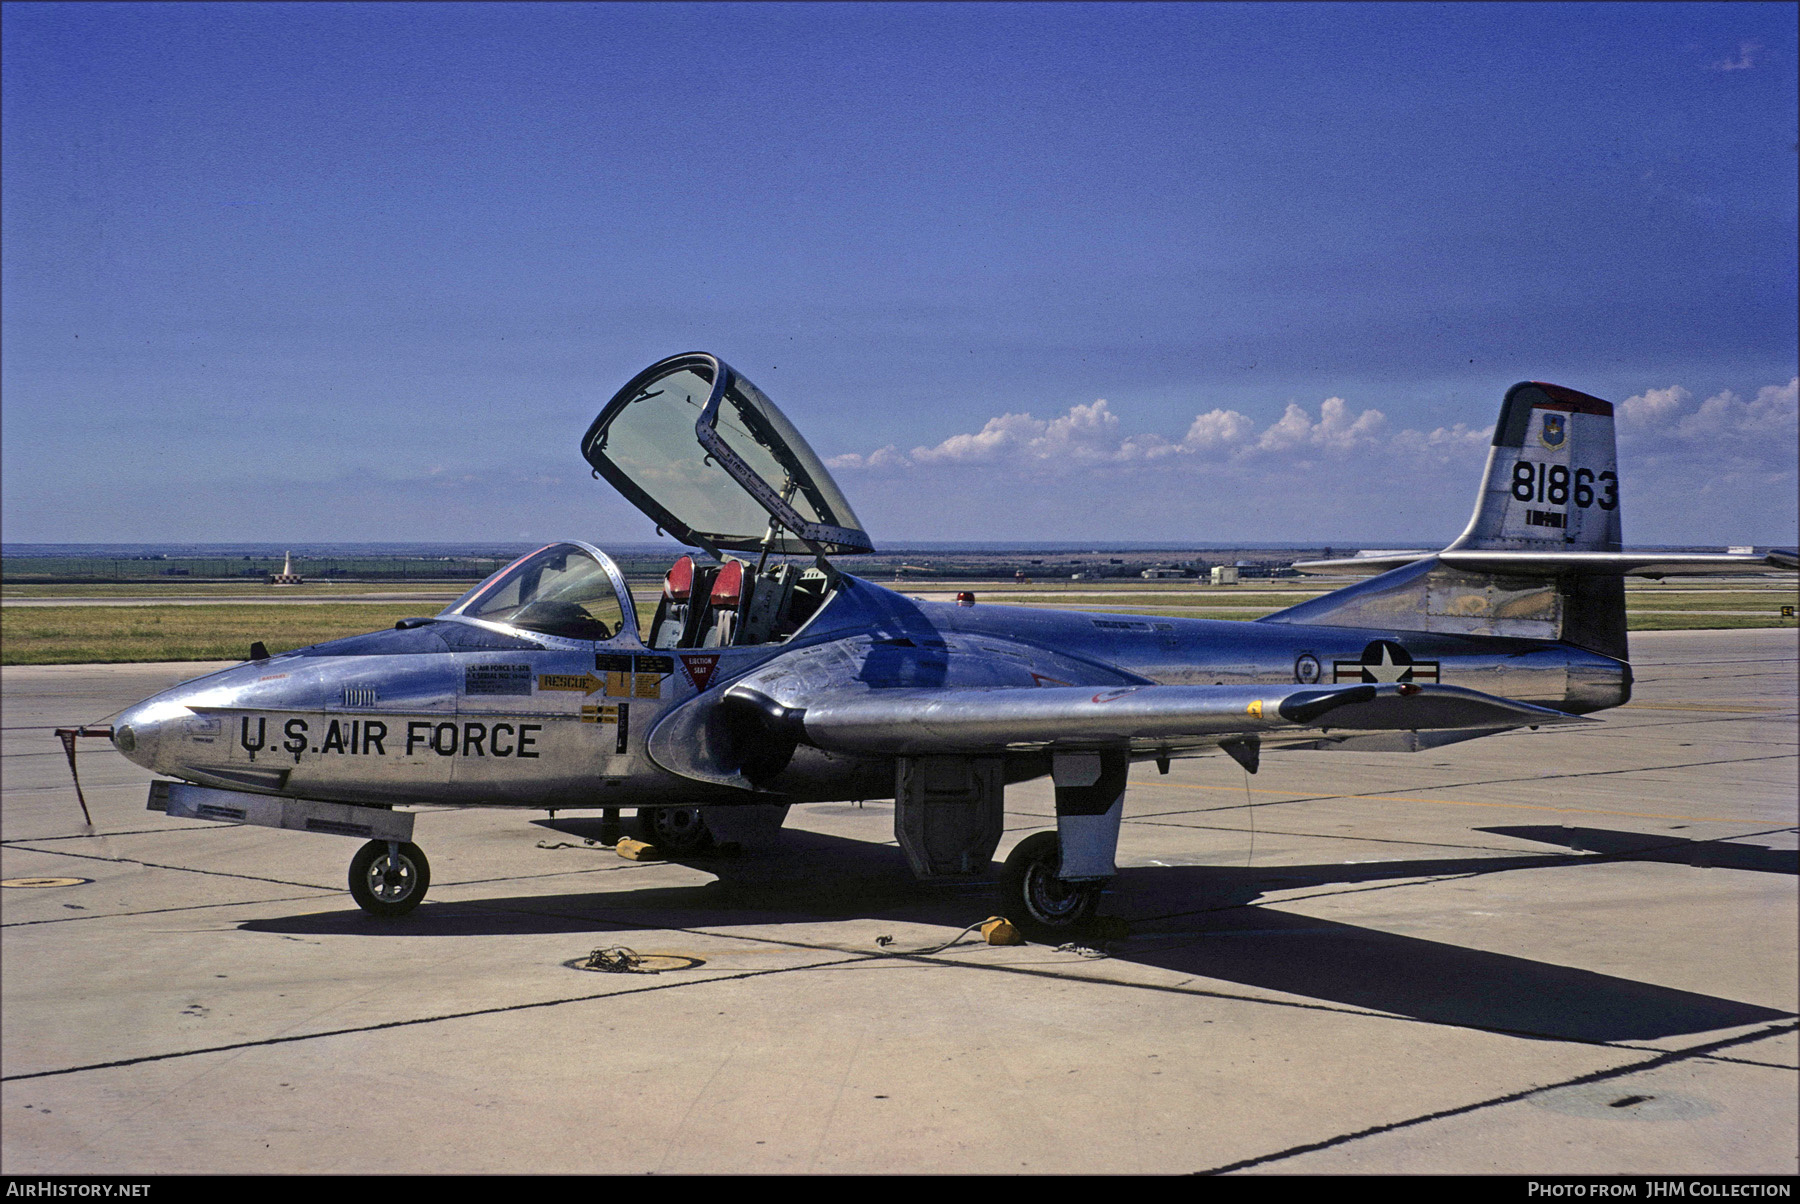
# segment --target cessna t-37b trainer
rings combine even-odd
[[[1518,728],[1578,723],[1631,697],[1622,577],[1794,568],[1794,555],[1678,555],[1622,551],[1612,406],[1569,388],[1524,382],[1506,393],[1472,520],[1442,553],[1306,563],[1300,568],[1368,579],[1252,622],[1152,618],[912,599],[842,571],[833,561],[874,547],[822,463],[768,397],[714,355],[675,356],[645,369],[608,402],[580,444],[593,469],[674,538],[706,555],[674,559],[649,630],[640,629],[624,577],[601,548],[572,540],[526,554],[431,618],[253,660],[170,689],[123,712],[110,733],[119,752],[158,774],[148,805],[171,816],[360,837],[348,884],[359,906],[379,917],[402,916],[425,898],[431,875],[407,806],[484,806],[536,810],[635,809],[648,840],[676,855],[778,829],[791,803],[894,798],[897,841],[919,878],[986,874],[1001,837],[1006,785],[1050,776],[1057,827],[1018,842],[1002,870],[1003,911],[1031,934],[1053,935],[1084,922],[1113,874],[1129,764],[1223,752],[1252,773],[1269,749],[1414,751]]]

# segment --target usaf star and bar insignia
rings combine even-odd
[[[1348,682],[1370,684],[1405,682],[1439,682],[1439,661],[1417,661],[1400,645],[1391,641],[1378,640],[1366,645],[1359,660],[1333,660],[1334,685]]]

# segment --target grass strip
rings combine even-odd
[[[280,605],[208,605],[113,607],[106,606],[7,608],[0,614],[0,664],[119,663],[246,659],[252,642],[261,640],[272,653],[392,626],[397,619],[431,613],[433,606],[402,602],[390,606],[363,604],[290,606]]]
[[[1772,608],[1768,615],[1715,614],[1699,611],[1683,614],[1628,614],[1630,631],[1766,628],[1796,628],[1800,623],[1795,617],[1782,617]]]

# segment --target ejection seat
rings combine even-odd
[[[755,575],[747,563],[730,558],[720,567],[698,566],[690,556],[682,555],[665,575],[662,597],[651,625],[650,647],[660,649],[719,647],[784,641],[818,610],[830,588],[831,578],[825,570],[784,564],[770,566],[761,576]]]
[[[692,598],[696,569],[692,556],[682,555],[665,575],[662,600],[654,621],[650,643],[652,648],[667,649],[684,646],[690,612],[694,608]]]
[[[728,647],[732,645],[746,586],[744,563],[731,558],[719,569],[710,589],[707,623],[702,642],[703,647]]]

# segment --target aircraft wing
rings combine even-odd
[[[976,688],[837,690],[809,698],[805,706],[786,706],[744,685],[728,690],[720,704],[738,722],[756,725],[768,738],[807,744],[833,752],[881,755],[966,754],[1052,748],[1061,751],[1129,747],[1140,751],[1199,748],[1253,737],[1342,737],[1371,734],[1457,732],[1460,739],[1519,727],[1593,722],[1578,716],[1450,685],[1400,683],[1333,687],[1157,685],[1110,687]]]

